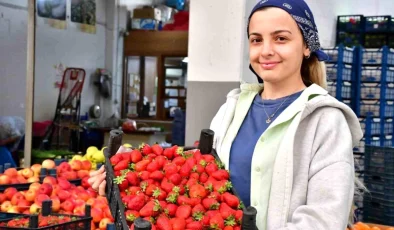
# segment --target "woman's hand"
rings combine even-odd
[[[99,193],[99,195],[103,196],[105,195],[106,183],[106,179],[105,181],[106,175],[105,168],[103,165],[99,170],[95,171],[92,171],[90,174],[90,179],[89,177],[88,182],[92,187],[93,189]],[[125,152],[131,150],[128,148],[124,148],[126,147],[121,146],[117,152],[118,153],[120,153]]]

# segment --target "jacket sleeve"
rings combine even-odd
[[[319,120],[314,141],[313,141],[311,161],[308,178],[309,178],[307,191],[306,204],[299,207],[295,210],[290,218],[290,222],[285,227],[277,230],[342,230],[346,229],[353,201],[355,177],[354,174],[354,164],[352,142],[352,135],[348,124],[343,114],[340,110],[336,109],[328,112],[324,112]]]
[[[221,129],[220,131],[221,124],[224,118],[226,109],[227,107],[227,103],[224,103],[220,108],[212,120],[210,125],[210,129],[214,131],[215,135],[214,136],[213,146],[214,148],[218,147],[216,145],[221,137],[220,138]]]

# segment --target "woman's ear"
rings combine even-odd
[[[308,57],[312,54],[311,53],[309,48],[305,48],[304,51],[304,57]]]

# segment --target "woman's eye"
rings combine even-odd
[[[258,43],[262,41],[262,39],[258,38],[252,38],[251,41],[251,43]]]
[[[287,38],[285,37],[278,37],[277,36],[276,41],[283,42],[287,40]]]

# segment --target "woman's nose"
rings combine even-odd
[[[272,43],[269,41],[265,40],[262,45],[261,50],[261,56],[265,57],[268,56],[273,56],[274,52]]]

